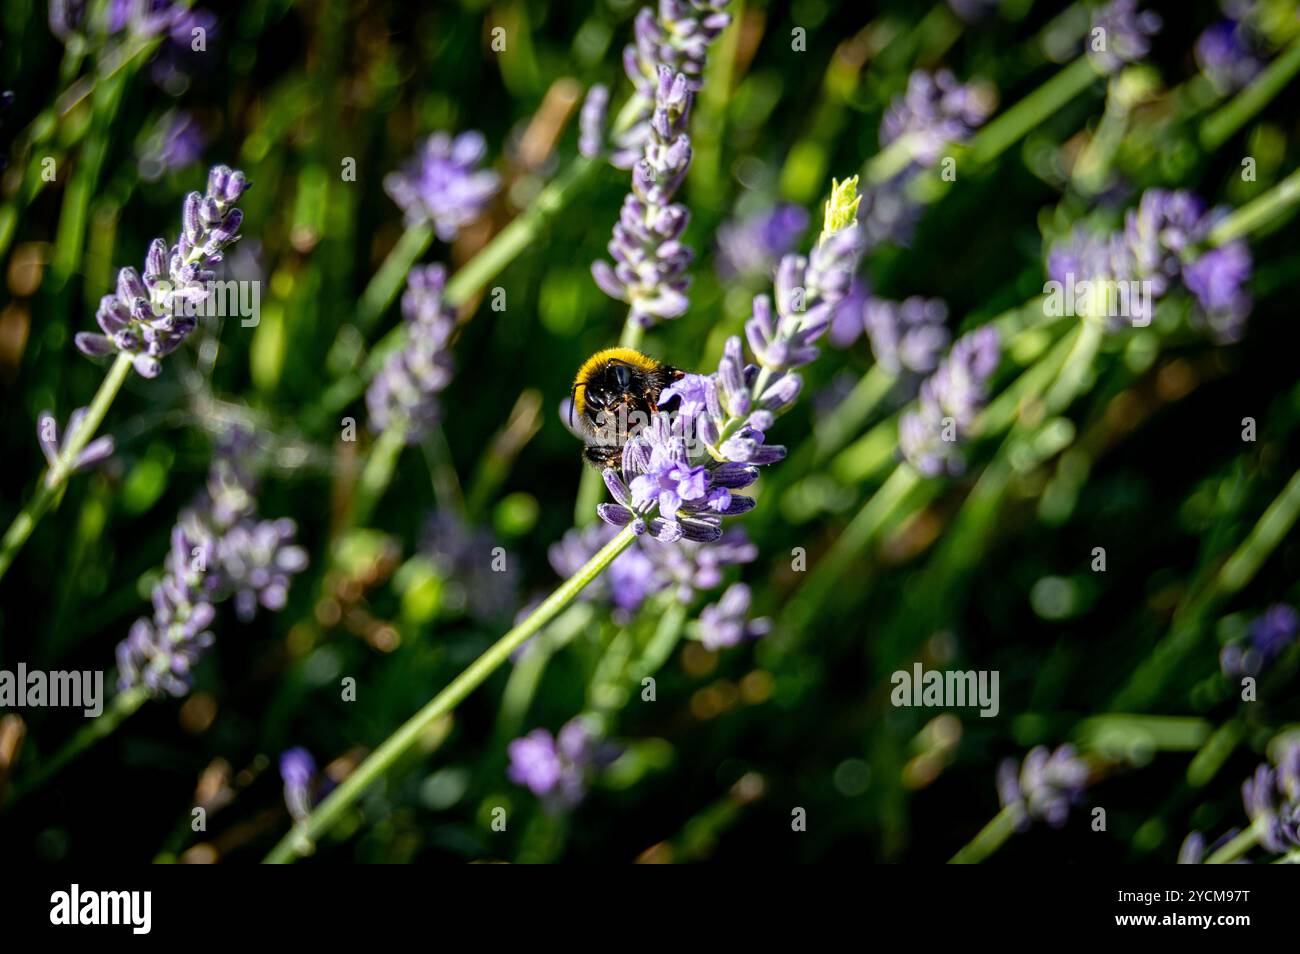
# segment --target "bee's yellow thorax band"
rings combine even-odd
[[[573,392],[574,410],[580,417],[584,408],[586,385],[592,373],[610,362],[617,361],[647,372],[652,371],[659,367],[659,362],[633,349],[624,347],[615,347],[600,350],[588,358],[580,367],[575,377]]]

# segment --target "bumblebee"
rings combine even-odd
[[[660,391],[684,376],[683,371],[661,363],[630,348],[617,347],[599,351],[586,360],[579,369],[572,386],[571,421],[575,414],[586,445],[583,452],[584,459],[596,466],[618,468],[627,438],[650,420],[657,409]]]

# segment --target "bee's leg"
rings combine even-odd
[[[595,444],[589,444],[584,447],[583,456],[587,462],[601,469],[610,468],[617,470],[621,466],[622,456],[621,448]]]

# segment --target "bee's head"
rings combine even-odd
[[[621,406],[635,406],[645,392],[644,376],[639,370],[621,361],[611,360],[591,369],[584,379],[574,385],[574,403],[586,423],[597,427],[611,413],[616,413]]]

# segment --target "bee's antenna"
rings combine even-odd
[[[573,427],[573,418],[576,396],[577,382],[575,381],[571,388],[568,426]]]

